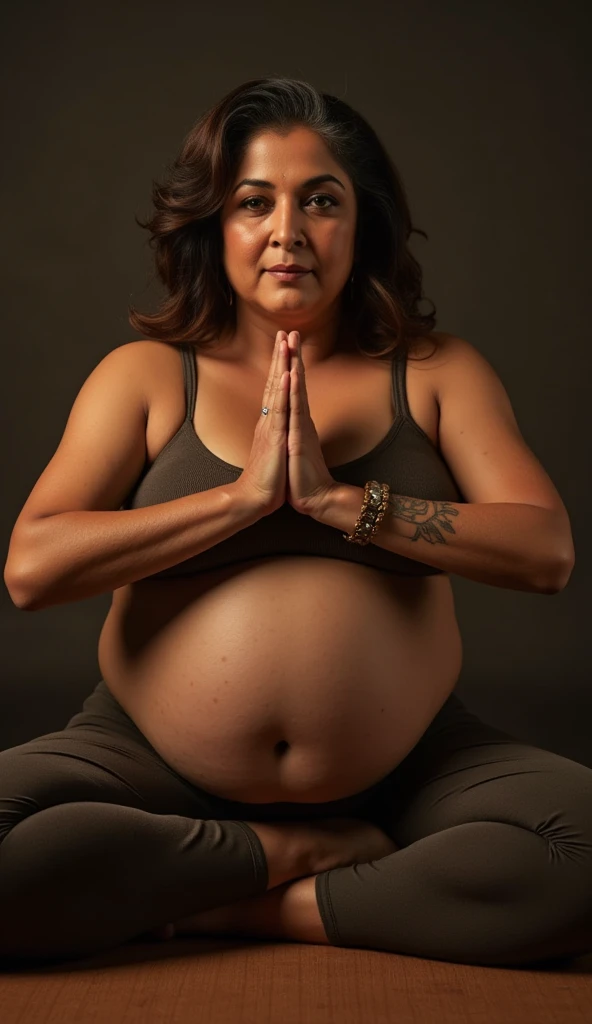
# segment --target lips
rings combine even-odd
[[[298,281],[303,279],[309,275],[309,271],[303,272],[305,271],[296,272],[280,271],[272,270],[267,272],[279,282],[290,283],[294,284]]]
[[[295,265],[277,265],[270,268],[267,268],[268,272],[279,273],[309,273],[311,269]]]

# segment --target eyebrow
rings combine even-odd
[[[327,182],[332,182],[338,184],[345,192],[345,186],[338,178],[331,174],[321,174],[308,179],[300,184],[299,188],[304,188]],[[260,179],[249,178],[245,178],[235,186],[232,192],[233,195],[242,185],[248,185],[263,188],[267,188],[275,190],[275,185],[268,181]]]

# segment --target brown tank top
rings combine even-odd
[[[416,576],[441,574],[442,570],[388,551],[372,543],[362,546],[347,541],[339,530],[299,513],[286,502],[280,508],[197,555],[145,578],[150,579],[192,576],[212,569],[267,556],[301,555],[340,559],[363,564],[401,575]],[[406,353],[396,353],[392,363],[393,398],[396,416],[386,436],[369,453],[329,470],[336,481],[362,487],[371,479],[389,483],[392,493],[418,498],[464,503],[464,499],[444,459],[428,436],[411,417],[406,392]],[[193,421],[197,390],[197,365],[192,344],[178,345],[182,357],[187,412],[183,424],[150,465],[146,465],[120,509],[134,509],[166,502],[236,481],[243,470],[219,458],[206,448],[194,430]]]

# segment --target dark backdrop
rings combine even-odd
[[[199,115],[239,82],[271,73],[298,77],[347,100],[373,123],[403,174],[415,223],[430,234],[413,244],[425,269],[426,292],[438,305],[438,328],[465,336],[488,358],[506,385],[523,435],[561,493],[571,519],[577,563],[566,591],[549,597],[497,588],[451,576],[466,655],[457,693],[475,713],[527,740],[592,766],[589,624],[590,530],[590,304],[589,22],[583,5],[556,2],[460,0],[353,4],[350,13],[339,3],[283,5],[130,2],[89,5],[55,1],[3,6],[2,337],[3,494],[1,528],[5,562],[12,527],[28,495],[59,444],[71,406],[84,380],[109,350],[137,337],[127,323],[127,304],[152,308],[151,259],[144,234],[133,221],[148,212],[151,185]],[[4,586],[1,599],[0,749],[62,727],[100,678],[96,655],[98,635],[109,606],[109,594],[31,614],[14,607]]]

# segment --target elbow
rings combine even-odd
[[[559,563],[555,563],[552,567],[548,567],[542,582],[539,577],[537,588],[537,592],[547,595],[554,595],[559,593],[565,589],[571,577],[575,564],[575,559],[562,559]]]
[[[18,586],[13,583],[9,584],[5,578],[5,585],[13,605],[20,610],[33,610],[30,603]]]
[[[38,610],[44,606],[39,597],[35,595],[35,591],[31,584],[31,579],[27,574],[11,572],[5,566],[4,575],[4,582],[9,595],[13,603],[19,610],[30,611]]]

